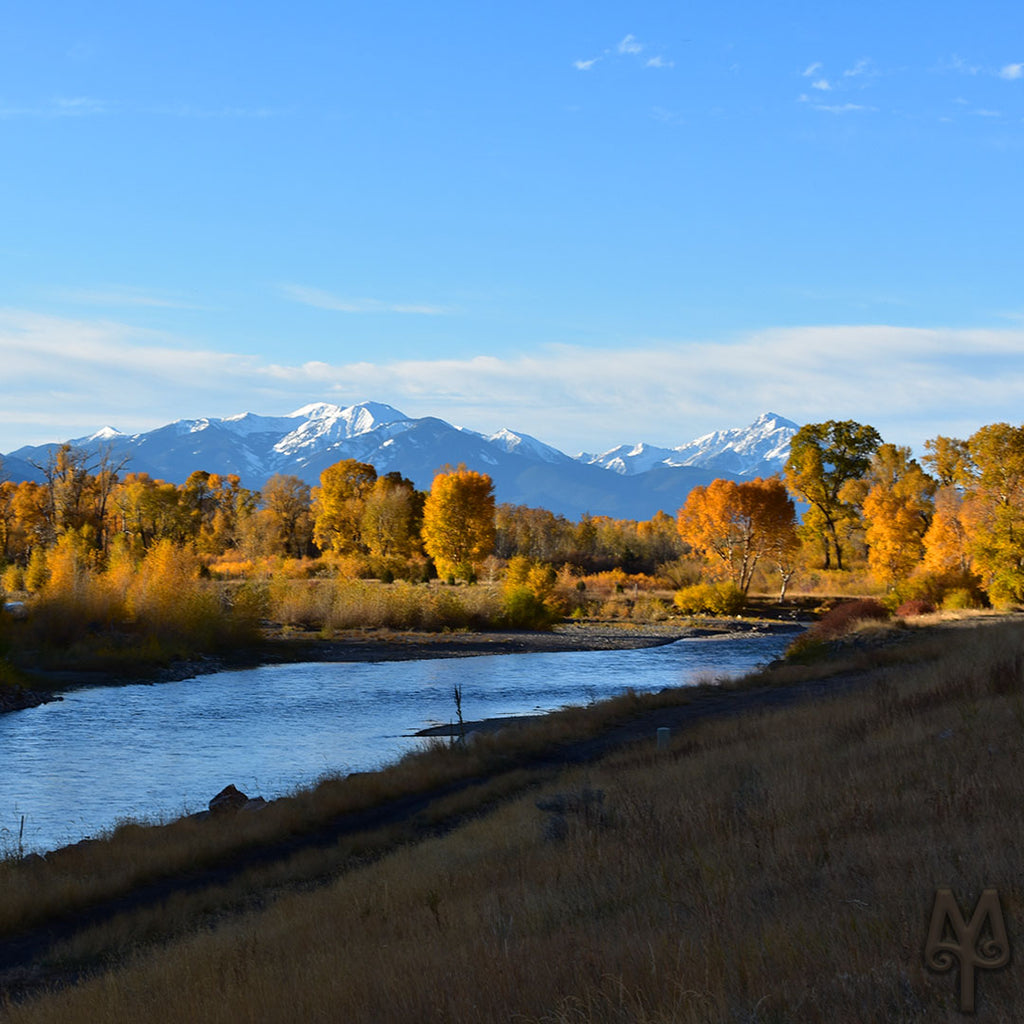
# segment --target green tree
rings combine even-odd
[[[855,422],[830,420],[823,423],[804,425],[792,439],[790,454],[785,467],[786,486],[795,497],[811,505],[812,514],[805,518],[805,523],[815,530],[822,544],[825,569],[832,568],[834,555],[835,569],[843,569],[840,526],[858,518],[856,503],[843,495],[844,485],[862,477],[869,467],[871,456],[881,443],[880,435],[873,427]]]
[[[471,580],[475,578],[477,565],[495,549],[495,504],[491,477],[461,467],[442,472],[435,477],[423,511],[423,541],[426,552],[434,560],[439,576],[456,577]]]
[[[980,572],[990,596],[995,602],[1024,601],[1024,427],[1013,427],[1006,423],[997,423],[980,428],[968,441],[971,463],[966,474],[966,491],[962,516],[967,529],[974,567]]]

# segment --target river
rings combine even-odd
[[[369,770],[387,764],[424,741],[411,735],[426,726],[455,719],[454,688],[460,686],[465,720],[547,711],[612,696],[628,689],[651,691],[735,676],[778,656],[793,637],[775,634],[688,639],[647,649],[504,655],[377,663],[304,663],[216,673],[170,683],[84,688],[65,693],[64,700],[0,716],[0,853],[17,849],[24,816],[23,851],[43,851],[99,834],[124,819],[163,821],[204,808],[209,799],[230,782],[251,795],[271,799],[310,784],[325,774]]]

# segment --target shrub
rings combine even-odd
[[[24,587],[29,591],[35,593],[41,590],[46,583],[49,575],[47,564],[47,555],[44,547],[36,545],[32,550],[24,576]]]
[[[4,569],[2,577],[0,577],[0,588],[8,593],[19,592],[25,590],[25,573],[23,568],[15,564],[11,564]]]
[[[948,591],[942,601],[942,609],[947,610],[959,610],[978,609],[984,606],[979,596],[969,588],[961,587]]]
[[[737,615],[745,605],[745,596],[740,588],[730,581],[722,583],[700,583],[677,591],[674,597],[674,603],[678,610],[686,614]]]
[[[903,618],[909,618],[933,613],[936,610],[934,605],[929,601],[919,598],[915,598],[903,602],[896,610],[896,615]]]
[[[828,612],[811,629],[819,637],[838,637],[850,631],[856,623],[870,620],[885,621],[890,618],[890,612],[882,603],[874,599],[868,598],[841,603]]]
[[[799,664],[806,664],[820,659],[824,656],[828,649],[826,641],[812,630],[808,630],[794,639],[785,650],[785,660]]]
[[[635,620],[652,622],[663,621],[669,617],[669,610],[665,601],[648,595],[640,595],[635,601],[632,612],[632,616]]]
[[[520,629],[539,629],[549,627],[557,616],[548,605],[527,585],[514,585],[505,587],[502,599],[502,618],[509,627]]]

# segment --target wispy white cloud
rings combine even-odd
[[[131,286],[117,285],[97,288],[71,288],[54,290],[52,294],[59,300],[91,306],[174,308],[181,309],[195,309],[202,308],[177,297]]]
[[[168,104],[146,108],[141,112],[161,116],[184,118],[207,119],[260,119],[278,116],[284,112],[280,109],[269,107],[241,107],[235,106],[213,107],[199,107],[189,104]]]
[[[813,109],[834,114],[840,114],[858,112],[875,112],[877,108],[861,104],[849,102],[841,104],[814,104]]]
[[[656,106],[651,109],[651,117],[656,120],[665,124],[684,124],[686,122],[682,115],[677,112],[667,108],[659,106]]]
[[[832,87],[827,79],[822,78],[816,80],[811,83],[811,88],[822,91],[831,91]]]
[[[843,76],[849,78],[878,75],[878,72],[870,58],[861,58],[851,67],[843,71]]]
[[[982,70],[981,66],[972,64],[959,55],[955,54],[939,63],[939,70],[944,71],[949,71],[961,74],[972,76],[979,74]]]
[[[392,302],[369,298],[348,298],[340,297],[321,289],[300,285],[286,284],[281,286],[282,293],[292,301],[322,309],[346,313],[358,313],[362,314],[381,313],[415,314],[436,316],[451,313],[450,309],[441,306],[428,304]]]
[[[821,71],[823,65],[821,61],[816,61],[807,66],[802,73],[802,77],[811,77]]]
[[[107,105],[104,101],[91,97],[79,96],[73,97],[55,97],[53,101],[54,106],[62,116],[79,116],[106,113]]]
[[[1024,63],[1011,63],[1002,67],[998,73],[1000,78],[1007,80],[1016,80],[1024,77]]]
[[[515,355],[370,361],[273,363],[240,354],[211,352],[172,337],[109,321],[76,321],[0,309],[0,365],[4,366],[5,400],[0,416],[0,452],[28,443],[82,436],[109,422],[124,430],[148,429],[177,418],[253,411],[282,414],[309,401],[327,399],[343,404],[369,398],[389,402],[412,416],[433,414],[483,431],[511,425],[567,450],[603,448],[635,439],[675,445],[712,429],[749,423],[760,412],[771,410],[801,422],[849,418],[873,424],[888,440],[915,445],[938,433],[965,436],[987,422],[1020,420],[1019,397],[1024,390],[1024,327],[995,330],[919,329],[870,325],[782,328],[750,333],[725,341],[661,341],[615,349],[551,346]]]
[[[971,111],[972,115],[989,118],[998,118],[1003,115],[1000,111],[984,108],[979,108]]]
[[[675,62],[662,54],[647,57],[643,54],[649,49],[646,44],[640,42],[634,34],[628,33],[615,46],[606,47],[598,56],[587,59],[578,59],[572,62],[572,66],[579,71],[590,71],[599,63],[607,59],[613,62],[621,59],[636,60],[643,68],[660,69],[670,69],[675,66]]]
[[[81,96],[68,97],[64,96],[56,96],[45,102],[20,106],[7,104],[0,101],[0,118],[13,118],[28,117],[49,118],[95,116],[108,113],[110,109],[108,102],[93,97]]]
[[[0,118],[54,118],[94,116],[125,112],[156,116],[205,119],[222,118],[267,118],[279,115],[286,112],[276,108],[224,106],[207,108],[186,104],[169,104],[137,107],[130,104],[114,104],[102,99],[86,96],[56,96],[42,102],[17,105],[0,101]]]

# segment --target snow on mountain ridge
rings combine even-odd
[[[305,449],[313,449],[372,433],[385,439],[408,426],[411,421],[402,413],[390,406],[381,403],[366,402],[343,408],[323,403],[306,406],[292,414],[292,418],[305,417],[302,423],[292,429],[273,446],[273,450],[280,455],[292,456]]]
[[[621,475],[632,475],[645,472],[672,456],[674,450],[640,442],[632,445],[624,444],[598,455],[582,455],[578,458],[588,464],[599,465]]]
[[[708,468],[743,475],[780,470],[789,452],[790,442],[799,425],[776,414],[768,412],[760,415],[750,426],[716,431],[674,448],[661,448],[641,442],[632,446],[621,445],[599,455],[580,455],[579,459],[589,464],[595,464],[623,475],[634,475],[648,471],[656,466]]]
[[[557,463],[566,460],[567,456],[559,450],[542,442],[528,434],[513,431],[507,428],[503,428],[491,435],[480,435],[488,442],[499,446],[508,453],[523,454],[539,458],[548,463]]]

